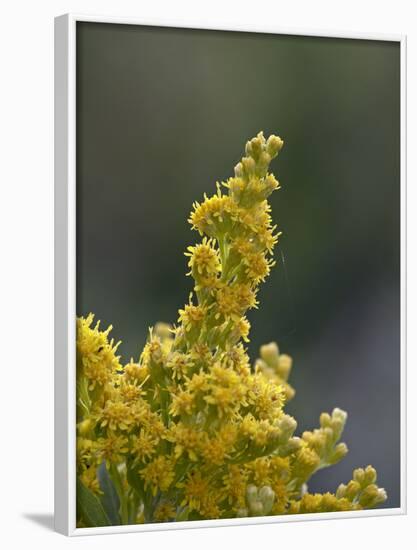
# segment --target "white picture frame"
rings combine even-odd
[[[179,26],[185,28],[203,28],[198,25],[163,24],[159,21],[144,21],[132,18],[67,14],[55,18],[55,358],[55,530],[67,536],[74,536],[222,526],[302,521],[341,518],[340,513],[310,514],[256,518],[210,520],[188,522],[81,528],[76,528],[75,411],[76,401],[75,374],[76,364],[75,352],[76,244],[76,74],[76,23],[81,22],[157,26]],[[400,43],[401,57],[401,506],[397,508],[344,512],[343,518],[406,514],[406,401],[406,218],[406,37],[401,35],[371,35],[360,33],[332,33],[309,30],[299,30],[220,26],[203,29],[212,30],[238,31],[338,38],[394,41]]]

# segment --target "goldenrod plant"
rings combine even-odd
[[[266,140],[261,132],[246,144],[245,155],[235,167],[234,176],[218,186],[214,195],[194,204],[188,223],[202,238],[185,252],[193,289],[174,326],[161,323],[150,329],[146,344],[139,358],[124,365],[117,353],[119,344],[110,339],[111,326],[103,331],[92,314],[77,319],[77,522],[80,527],[293,514],[358,510],[375,507],[386,500],[385,490],[376,486],[376,472],[371,466],[353,471],[353,480],[339,486],[335,493],[309,494],[307,483],[316,471],[338,463],[347,453],[347,446],[340,441],[347,414],[338,408],[320,416],[320,427],[296,437],[296,420],[284,412],[284,407],[295,393],[288,380],[293,360],[272,343],[260,347],[260,356],[252,367],[245,347],[251,327],[245,313],[258,306],[257,291],[274,266],[273,251],[280,235],[272,221],[267,197],[280,186],[268,167],[283,147],[283,141],[273,134]]]

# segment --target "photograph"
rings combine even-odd
[[[76,362],[74,442],[77,529],[171,523],[181,525],[204,520],[240,520],[299,516],[384,510],[398,513],[401,506],[401,381],[401,41],[391,40],[156,26],[82,20],[75,23],[75,306],[74,357]]]
[[[1,112],[2,141],[0,221],[2,238],[1,300],[4,372],[15,376],[5,380],[1,399],[3,439],[0,515],[4,550],[139,550],[308,550],[407,550],[416,530],[417,506],[411,491],[417,484],[417,439],[413,434],[417,421],[417,339],[413,337],[417,310],[417,246],[417,184],[416,125],[417,53],[415,2],[360,2],[214,0],[210,2],[102,0],[28,2],[7,2],[3,10]]]

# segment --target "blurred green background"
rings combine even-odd
[[[288,410],[299,421],[299,431],[317,426],[320,412],[339,406],[350,413],[344,438],[351,450],[344,462],[315,476],[309,490],[334,490],[339,482],[350,480],[353,467],[374,464],[389,495],[386,507],[398,507],[400,492],[400,44],[392,42],[192,30],[78,22],[77,33],[77,315],[93,312],[106,325],[112,323],[125,360],[138,356],[146,338],[147,328],[159,320],[174,322],[191,289],[183,251],[198,238],[186,222],[193,201],[215,191],[215,182],[229,178],[247,140],[261,130],[282,136],[286,145],[272,167],[283,188],[272,196],[273,216],[283,233],[276,255],[279,263],[260,292],[260,310],[249,313],[252,329],[249,351],[254,360],[260,344],[274,340],[295,359],[291,381],[298,391]]]

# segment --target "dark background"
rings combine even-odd
[[[276,339],[282,351],[295,357],[291,381],[298,392],[286,409],[299,421],[299,431],[317,426],[320,412],[339,406],[350,413],[344,439],[351,451],[341,464],[317,474],[308,488],[313,491],[335,490],[339,482],[350,480],[353,467],[373,464],[378,470],[380,484],[388,490],[387,508],[400,506],[400,44],[388,42],[160,28],[107,24],[77,23],[77,315],[94,312],[104,325],[114,324],[113,337],[124,340],[120,350],[126,360],[139,355],[149,326],[160,320],[174,322],[191,289],[183,251],[198,238],[186,222],[193,201],[215,191],[215,182],[229,178],[247,140],[260,131],[281,135],[286,145],[271,167],[284,187],[272,196],[273,216],[284,233],[276,250],[278,264],[260,292],[260,310],[249,313],[252,329],[249,351],[254,360],[260,344]]]

